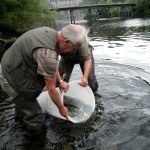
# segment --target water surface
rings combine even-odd
[[[148,150],[150,146],[150,67],[150,18],[123,19],[115,18],[113,19],[102,19],[96,22],[89,23],[87,22],[81,22],[90,29],[89,38],[90,36],[90,43],[94,46],[95,50],[93,51],[95,59],[96,74],[99,84],[99,88],[98,92],[101,96],[101,98],[96,98],[96,107],[95,112],[87,122],[80,124],[75,124],[48,116],[46,123],[47,131],[45,147],[37,147],[31,143],[28,147],[24,143],[23,135],[24,131],[21,125],[14,120],[14,105],[11,99],[1,94],[0,109],[0,150],[11,149],[19,150],[26,149],[34,149],[33,146],[37,149],[53,150],[75,150],[73,149],[82,150],[90,149],[97,150]],[[79,66],[77,65],[74,69],[71,80],[78,79],[81,75]]]

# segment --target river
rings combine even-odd
[[[43,149],[46,150],[148,150],[150,147],[150,75],[150,18],[133,18],[127,19],[113,18],[111,19],[101,19],[98,21],[90,23],[85,21],[78,21],[77,24],[82,24],[90,30],[89,35],[89,39],[95,50],[93,52],[95,60],[96,75],[98,80],[99,86],[98,93],[101,97],[96,97],[96,108],[94,113],[87,122],[80,124],[75,124],[48,116],[46,123],[47,130],[45,147],[37,147],[37,144],[30,143],[30,145],[26,146],[23,141],[23,133],[24,131],[19,123],[14,121],[14,105],[11,98],[6,98],[6,96],[1,94],[0,109],[0,149],[5,150]],[[76,80],[82,75],[78,65],[76,65],[72,75],[71,80]]]

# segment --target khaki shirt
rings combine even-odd
[[[34,60],[36,61],[38,65],[37,72],[39,74],[43,76],[55,77],[57,68],[58,66],[58,56],[56,52],[56,51],[44,48],[39,48],[35,50],[34,49],[33,56]]]
[[[81,47],[80,48],[76,53],[68,54],[61,54],[61,55],[65,61],[74,61],[72,60],[86,61],[90,59],[91,59],[91,50],[88,45],[87,43],[86,45],[85,45]]]
[[[34,60],[36,61],[38,65],[37,72],[39,74],[43,76],[55,77],[57,68],[58,66],[58,56],[56,52],[56,51],[48,49],[43,48],[39,48],[35,50],[34,49],[33,56]],[[78,50],[78,52],[74,54],[75,53],[71,54],[64,54],[60,55],[66,60],[70,60],[68,61],[79,59],[81,61],[86,61],[90,59],[91,57],[91,51],[90,49],[87,45],[82,47]]]

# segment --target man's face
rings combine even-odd
[[[60,42],[59,46],[61,53],[65,54],[69,53],[67,54],[75,53],[79,50],[80,46],[73,46],[69,40],[67,39],[66,39],[61,43]]]

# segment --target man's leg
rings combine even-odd
[[[20,112],[19,106],[15,104],[15,117],[15,121],[20,121],[22,124],[23,122],[24,113],[21,111]],[[14,100],[14,104],[16,100],[16,99],[17,98],[13,99]]]
[[[24,132],[23,136],[24,134],[23,142],[25,146],[35,149],[35,145],[38,150],[42,145],[42,148],[45,144],[46,140],[46,135],[45,120],[40,107],[36,99],[28,101],[24,100],[22,97],[18,96],[14,99],[14,100],[16,108],[15,109],[15,117],[16,121],[19,121],[23,124],[22,125],[26,127],[27,131],[28,132]]]
[[[21,117],[23,118],[23,122],[24,122],[27,128],[27,129],[31,135],[37,134],[42,131],[45,125],[45,120],[43,116],[42,111],[37,100],[36,99],[30,100],[26,100],[20,96],[17,96],[14,100],[16,107],[16,111],[15,113],[16,117],[21,118]]]
[[[70,77],[73,69],[74,67],[74,62],[69,61],[65,61],[62,57],[59,62],[59,67],[58,68],[61,76],[62,78],[65,73],[64,81],[69,82]]]

